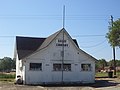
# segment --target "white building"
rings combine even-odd
[[[57,83],[65,82],[68,83],[72,82],[83,83],[94,83],[95,79],[95,63],[96,59],[91,56],[79,48],[79,47],[76,40],[71,38],[71,37],[64,28],[46,38],[42,38],[26,37],[21,37],[17,36],[16,39],[16,47],[15,51],[16,65],[16,81],[19,75],[22,79],[24,84],[30,84]]]

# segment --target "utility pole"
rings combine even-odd
[[[65,4],[63,7],[63,28],[65,28]]]
[[[116,66],[115,53],[115,46],[113,46],[113,57],[114,69],[114,74],[116,77]],[[113,28],[113,16],[111,14],[111,22]]]
[[[64,81],[63,79],[64,77],[63,78],[64,66],[64,32],[65,20],[65,4],[63,7],[63,24],[62,37],[62,50],[61,54],[62,58],[62,63],[61,67],[62,71],[62,85]]]

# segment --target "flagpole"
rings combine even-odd
[[[62,85],[64,81],[63,79],[64,79],[63,75],[64,69],[64,31],[63,29],[62,31],[63,34],[62,37],[63,35],[62,39],[63,37],[62,44],[62,67],[61,65],[62,69]],[[64,30],[65,24],[65,4],[63,7],[63,28]]]

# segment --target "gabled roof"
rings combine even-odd
[[[63,31],[65,31],[65,29],[63,27],[62,29],[53,34],[46,38],[44,42],[42,44],[39,49],[40,50],[48,46],[53,40],[54,39],[55,39],[57,35]],[[74,43],[75,43],[77,47],[79,47],[77,42],[76,39],[72,39]]]
[[[59,31],[58,31],[55,33],[46,38],[46,39],[42,44],[39,49],[40,50],[48,46],[51,42],[61,31],[60,29]]]
[[[39,51],[40,50],[45,48],[57,37],[59,33],[63,32],[67,34],[67,35],[70,39],[71,41],[75,46],[78,50],[79,51],[82,53],[83,53],[89,57],[96,61],[96,59],[79,48],[78,44],[76,40],[77,39],[72,39],[71,37],[64,28],[62,29],[46,38],[42,38],[30,37],[26,37],[16,36],[16,49],[18,56],[19,60],[24,59],[26,57],[27,57],[32,54]]]
[[[18,58],[21,59],[27,56],[37,50],[45,40],[47,38],[38,38],[30,37],[26,37],[16,36],[16,47],[18,55]]]
[[[19,60],[24,58],[30,55],[36,51],[38,51],[48,46],[52,41],[60,32],[64,30],[64,28],[55,33],[46,38],[40,38],[30,37],[26,37],[16,36],[16,47],[18,55]],[[78,48],[79,48],[78,44],[76,40],[77,39],[72,39],[74,43],[75,43]]]

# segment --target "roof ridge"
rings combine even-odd
[[[30,39],[34,38],[33,39],[39,38],[37,39],[43,38],[41,39],[46,39],[46,37],[37,37],[25,36],[16,36],[16,38],[32,38]]]
[[[52,41],[63,29],[60,30],[47,37],[40,47],[39,47],[37,51],[38,51],[48,46]]]
[[[77,39],[72,39],[72,38],[67,31],[63,28],[62,29],[54,33],[46,38],[32,37],[27,37],[23,36],[25,37],[21,36],[16,36],[16,46],[18,47],[16,47],[18,55],[18,58],[21,59],[25,58],[41,50],[42,49],[46,48],[57,36],[60,32],[64,31],[64,33],[68,34],[68,38],[69,36],[70,40],[71,38],[73,43],[78,50],[79,47],[79,51],[80,51],[90,56],[90,57],[92,56],[88,54],[81,49],[80,49],[78,44],[76,40]]]

